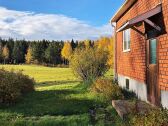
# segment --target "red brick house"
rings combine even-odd
[[[161,105],[164,107],[168,108],[168,0],[125,0],[124,4],[121,7],[112,18],[110,23],[115,24],[115,76],[120,86],[126,88],[135,92],[140,99],[151,103],[157,105]]]

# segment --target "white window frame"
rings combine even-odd
[[[127,47],[128,48],[126,49],[124,48],[125,46],[125,31],[129,30],[130,34],[130,39],[129,37],[130,41],[131,44],[131,29],[127,29],[123,31],[123,48],[123,52],[129,52],[131,49]],[[128,46],[128,40],[127,42],[127,46]]]

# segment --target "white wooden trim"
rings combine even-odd
[[[127,50],[123,50],[123,52],[130,52],[132,50],[128,49]]]

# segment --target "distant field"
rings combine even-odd
[[[88,126],[88,124],[92,125],[97,124],[98,126],[108,123],[108,125],[120,125],[121,121],[115,111],[111,106],[111,105],[107,107],[109,113],[104,111],[100,110],[99,114],[97,114],[97,120],[92,119],[89,114],[89,109],[95,106],[99,106],[104,104],[98,97],[86,90],[85,90],[83,85],[73,74],[70,68],[52,68],[40,66],[32,65],[0,65],[0,69],[2,67],[8,70],[14,69],[15,70],[22,70],[24,74],[28,75],[34,78],[37,82],[36,87],[36,91],[27,95],[19,101],[14,105],[8,107],[4,107],[0,106],[0,126],[59,126]],[[111,121],[106,122],[104,117],[107,113]],[[106,76],[111,78],[111,72],[108,72]]]
[[[73,81],[74,80],[78,80],[74,75],[70,68],[61,68],[49,67],[34,65],[0,65],[0,68],[3,68],[7,70],[21,71],[25,74],[28,75],[36,80],[36,82],[40,82],[62,80],[60,81],[65,80],[69,80]],[[113,70],[109,70],[106,74],[105,76],[112,79],[113,75]]]
[[[59,68],[49,67],[33,65],[0,65],[0,68],[3,68],[7,70],[12,70],[17,71],[21,70],[24,74],[28,75],[36,80],[36,82],[55,81],[64,80],[69,80],[74,81],[72,80],[77,80],[74,76],[70,68]]]

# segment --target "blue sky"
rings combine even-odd
[[[46,37],[46,39],[68,39],[72,38],[77,39],[94,39],[100,36],[108,35],[112,34],[112,31],[109,24],[108,24],[111,17],[117,10],[120,7],[124,0],[67,0],[0,0],[0,5],[1,9],[0,16],[0,36],[6,37],[11,36],[16,38],[37,39],[42,39],[42,37]],[[39,32],[38,28],[45,27],[47,24],[47,28],[42,28],[43,33],[36,33]],[[52,28],[51,25],[58,26],[58,25],[61,27],[55,27],[55,29]],[[40,25],[35,29],[36,24]],[[68,26],[73,23],[73,27]],[[61,31],[58,33],[55,31],[57,30]],[[18,25],[20,20],[21,26]],[[67,18],[68,22],[64,22]],[[47,30],[50,27],[51,31]],[[82,32],[85,31],[86,35]],[[6,24],[6,27],[2,26]],[[72,34],[68,33],[72,31]],[[102,33],[105,29],[104,34]],[[48,21],[45,19],[48,18]],[[60,19],[60,21],[57,20]],[[43,20],[45,21],[40,21]],[[2,36],[1,34],[2,31]],[[62,29],[62,33],[61,32]]]

